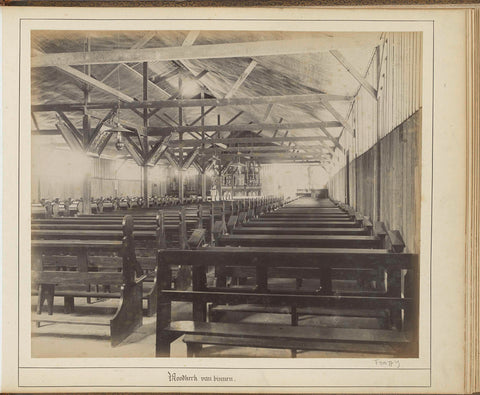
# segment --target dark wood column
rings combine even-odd
[[[348,149],[346,152],[346,175],[345,198],[345,203],[349,205],[350,205],[350,167],[349,163],[350,161],[350,154]]]
[[[184,156],[183,143],[182,145],[183,139],[183,132],[179,132],[179,140],[180,144],[179,151],[178,179],[179,187],[179,195],[180,203],[184,204],[183,203],[184,199],[184,176],[183,172]],[[182,86],[182,74],[180,73],[178,78],[178,88],[181,100],[183,98],[182,91],[183,87]],[[183,126],[183,111],[182,107],[177,108],[179,112],[178,116],[179,118],[178,122],[179,126]]]
[[[143,112],[143,117],[144,135],[142,143],[143,144],[144,158],[146,157],[149,150],[148,135],[148,109],[144,107]],[[144,207],[147,208],[149,207],[148,182],[148,167],[145,162],[142,167],[143,183],[143,191]],[[148,100],[148,63],[143,61],[143,100],[146,101]]]
[[[86,147],[88,147],[91,136],[91,119],[87,112],[87,107],[89,100],[89,86],[85,84],[84,89],[84,113],[82,122],[83,134],[83,155],[85,155],[87,164],[84,176],[82,190],[82,199],[83,203],[82,212],[84,214],[91,214],[91,183],[93,168],[93,159],[87,156]],[[84,44],[84,52],[90,52],[90,39],[88,36]],[[84,73],[90,77],[91,71],[91,66],[84,66]]]

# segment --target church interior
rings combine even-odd
[[[31,357],[264,357],[279,358],[410,357],[418,355],[422,84],[422,36],[412,32],[179,31],[36,31],[31,34]]]

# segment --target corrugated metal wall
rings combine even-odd
[[[366,89],[361,88],[352,106],[348,121],[355,131],[354,136],[344,130],[340,142],[349,154],[349,196],[347,197],[347,185],[346,154],[336,149],[335,166],[332,172],[334,176],[329,181],[329,192],[331,197],[344,202],[348,201],[355,209],[373,218],[383,220],[389,228],[400,230],[405,240],[409,251],[418,251],[418,242],[420,179],[421,97],[422,33],[388,33],[383,35],[384,41],[373,54],[371,63],[365,78],[377,91],[377,101]]]

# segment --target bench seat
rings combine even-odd
[[[248,227],[241,227],[233,229],[233,234],[243,234],[247,235],[251,234],[272,235],[347,235],[367,235],[369,231],[365,228],[336,228],[298,227],[286,227],[284,228],[278,227],[250,226]]]
[[[217,246],[246,246],[271,247],[282,246],[311,247],[350,248],[380,248],[382,243],[381,239],[375,236],[355,235],[290,235],[286,234],[276,235],[248,234],[235,234],[231,235],[224,235],[217,239]]]
[[[383,353],[388,351],[381,345],[398,345],[410,343],[410,335],[406,332],[377,329],[361,329],[274,325],[267,324],[223,323],[212,323],[189,321],[172,321],[168,327],[164,328],[165,332],[180,334],[185,334],[184,341],[187,345],[189,355],[194,357],[199,347],[194,348],[190,345],[210,344],[247,347],[276,348],[299,350],[314,350],[337,351],[343,347],[343,351],[356,352]]]
[[[32,322],[45,323],[70,324],[78,325],[109,326],[111,319],[107,317],[96,317],[80,315],[78,316],[72,315],[70,314],[66,316],[59,314],[50,315],[46,316],[37,314],[32,317]]]
[[[305,341],[278,339],[264,339],[231,337],[196,335],[186,335],[183,340],[187,345],[201,345],[206,344],[224,346],[266,348],[277,349],[308,350],[319,351],[342,352],[350,353],[377,354],[382,354],[395,355],[396,349],[389,344],[366,344],[358,343],[336,342],[335,344],[325,341],[309,341],[306,345]]]
[[[313,341],[344,341],[378,343],[408,343],[410,340],[408,332],[404,332],[391,330],[373,329],[341,328],[289,326],[285,325],[231,323],[211,323],[195,321],[173,321],[163,330],[169,332],[174,332],[184,334],[189,334],[239,337],[246,338],[250,337],[259,338],[270,338],[294,340]]]
[[[238,305],[220,305],[211,307],[210,314],[235,312],[262,313],[277,314],[291,314],[293,309],[289,306],[270,306],[246,304],[242,304]],[[388,314],[386,310],[351,309],[344,309],[341,311],[342,316],[349,317],[385,318]],[[302,315],[334,316],[339,314],[338,309],[333,309],[318,307],[299,307],[297,310],[297,314]]]
[[[257,218],[243,224],[243,226],[248,227],[262,226],[267,227],[279,227],[283,228],[290,227],[309,227],[339,228],[356,227],[360,227],[359,222],[355,221],[309,221],[299,220],[293,221],[275,220],[271,220],[271,218],[266,219]]]

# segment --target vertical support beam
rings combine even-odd
[[[348,149],[346,152],[346,179],[345,198],[345,203],[348,205],[350,205],[350,171],[349,167],[350,157],[350,153]]]
[[[217,169],[218,173],[217,182],[217,191],[218,199],[220,202],[223,198],[222,183],[222,175],[221,166],[219,165]]]
[[[179,149],[179,165],[178,170],[179,192],[179,200],[182,205],[184,201],[184,181],[183,166],[184,160],[183,143],[182,145],[183,139],[183,134],[181,131],[179,134],[179,140],[180,144]],[[182,91],[182,73],[179,73],[178,80],[178,89],[181,100],[183,98]],[[179,107],[178,122],[179,126],[183,126],[183,111],[182,107]]]
[[[383,122],[382,117],[382,108],[383,96],[376,101],[376,141],[374,147],[374,208],[373,217],[375,221],[381,221],[381,155],[380,142]],[[376,49],[376,60],[377,70],[379,70],[381,66],[380,48],[379,45]]]
[[[205,202],[207,198],[207,176],[206,172],[202,172],[201,175],[201,192],[202,198]]]
[[[201,193],[203,201],[206,201],[207,197],[207,178],[206,169],[207,168],[203,167],[203,171],[201,173]],[[201,105],[201,125],[204,126],[205,124],[205,107]],[[202,140],[202,151],[205,147],[205,132],[203,129],[201,134]],[[204,99],[205,93],[204,95],[204,90],[202,87],[201,94],[201,99]]]
[[[85,172],[82,189],[82,198],[83,202],[82,209],[82,214],[91,214],[91,202],[90,204],[91,196],[92,160],[90,157],[86,156],[86,159],[88,162]],[[84,91],[84,112],[82,125],[83,127],[83,148],[88,147],[91,134],[91,126],[90,117],[87,113],[87,107],[89,100],[89,86],[85,84]],[[90,49],[90,37],[87,38],[84,44],[84,51],[89,53]],[[91,66],[89,65],[84,67],[84,71],[86,75],[91,76]],[[86,155],[87,152],[82,153]]]
[[[183,204],[184,200],[184,172],[182,168],[178,168],[178,173],[179,191],[179,195],[180,203]]]
[[[144,135],[142,143],[143,147],[144,159],[147,155],[149,150],[148,137],[148,109],[144,107],[143,112],[143,117]],[[147,208],[149,207],[148,182],[148,167],[144,160],[142,168],[143,178],[143,193],[144,207]],[[148,63],[143,61],[143,100],[146,101],[148,100]]]

